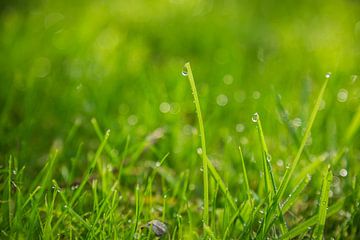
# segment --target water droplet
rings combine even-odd
[[[231,85],[233,83],[233,79],[234,80],[232,75],[228,74],[224,76],[223,79],[224,84],[229,85]]]
[[[286,169],[290,169],[290,164],[287,164],[286,167]]]
[[[184,76],[188,76],[188,70],[186,66],[184,64],[182,71],[182,75]]]
[[[201,155],[203,151],[202,152],[202,148],[198,147],[200,148],[197,148],[197,154]]]
[[[64,205],[64,208],[67,209],[69,207],[66,205]]]
[[[340,176],[345,177],[349,174],[348,173],[346,169],[341,169],[339,172]]]
[[[165,113],[166,113],[170,112],[171,108],[171,105],[167,102],[162,102],[159,107],[160,112]]]
[[[326,78],[330,78],[332,74],[333,73],[329,72],[325,74],[325,76]]]
[[[18,171],[14,170],[12,171],[13,175],[16,175],[18,173],[16,172]]]
[[[252,94],[252,98],[256,100],[260,98],[261,97],[261,93],[258,91],[254,91]]]
[[[137,124],[138,120],[137,116],[135,115],[130,115],[127,120],[129,125],[133,126]]]
[[[252,116],[252,122],[254,122],[254,123],[258,122],[259,116],[259,114],[258,113],[254,113]]]
[[[72,192],[73,191],[77,189],[77,188],[80,186],[76,184],[72,186],[71,187]]]
[[[337,94],[337,98],[338,102],[346,102],[348,98],[348,91],[345,89],[340,89]]]
[[[283,160],[279,159],[281,160],[279,160],[276,162],[277,166],[282,167],[283,167],[284,163]]]
[[[161,164],[158,160],[155,164],[156,167],[160,167]]]
[[[270,162],[272,158],[270,154],[267,154],[266,159],[269,163]]]
[[[200,172],[203,172],[203,168],[200,168]]]
[[[243,132],[245,128],[245,127],[242,123],[238,123],[236,126],[236,131],[239,132]]]
[[[217,96],[216,101],[217,105],[222,106],[223,106],[227,105],[228,101],[228,97],[226,95],[222,94],[221,94]]]

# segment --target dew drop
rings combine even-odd
[[[161,164],[158,160],[155,164],[156,167],[160,167]]]
[[[236,131],[239,132],[239,133],[244,131],[245,127],[242,123],[238,123],[236,126]]]
[[[200,168],[200,172],[203,172],[203,168]]]
[[[282,167],[283,167],[284,163],[283,160],[279,159],[281,160],[279,160],[276,162],[277,166]]]
[[[217,105],[222,106],[223,106],[227,105],[228,101],[228,97],[226,95],[222,94],[221,94],[217,96],[216,101]]]
[[[330,78],[332,74],[330,73],[332,72],[329,72],[325,74],[325,76],[326,78]]]
[[[202,148],[198,147],[200,148],[197,148],[197,154],[201,155],[203,151],[202,152]]]
[[[339,172],[340,176],[345,177],[349,174],[348,173],[346,169],[341,169]]]
[[[132,126],[136,125],[138,121],[138,119],[136,115],[130,115],[127,120],[129,125]]]
[[[254,91],[252,94],[252,98],[256,100],[257,100],[261,97],[261,93],[258,91]]]
[[[348,91],[345,89],[340,89],[337,94],[337,101],[340,102],[346,102],[348,98]]]
[[[267,154],[266,159],[269,163],[270,162],[272,158],[270,154]]]
[[[254,123],[258,122],[259,116],[259,114],[258,113],[254,113],[252,116],[252,122],[254,122]]]
[[[224,84],[229,85],[231,85],[233,83],[233,79],[234,80],[232,75],[228,74],[224,76],[223,79]]]
[[[166,113],[170,112],[171,108],[171,105],[167,102],[162,102],[159,107],[160,112],[165,113]]]
[[[184,76],[188,76],[188,70],[186,66],[184,64],[182,71],[182,75]]]

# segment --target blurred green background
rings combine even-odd
[[[312,154],[336,150],[359,104],[360,94],[359,80],[360,40],[360,2],[355,0],[257,1],[237,1],[233,0],[215,1],[164,0],[144,1],[39,1],[1,1],[0,7],[0,160],[4,163],[10,153],[15,155],[21,165],[25,164],[28,169],[37,169],[44,164],[45,157],[51,148],[58,148],[63,151],[62,158],[65,168],[67,159],[76,153],[80,141],[89,152],[96,149],[98,140],[90,120],[95,118],[103,131],[111,129],[110,143],[118,152],[122,151],[126,137],[130,136],[130,145],[135,147],[157,128],[166,128],[165,136],[154,147],[148,159],[155,160],[169,151],[168,167],[180,170],[200,165],[196,155],[198,139],[196,132],[197,123],[188,80],[181,75],[183,64],[190,60],[197,84],[204,116],[210,155],[215,162],[221,162],[225,155],[228,162],[238,165],[237,145],[242,144],[247,159],[253,159],[259,149],[255,127],[250,120],[254,111],[260,114],[270,150],[274,159],[288,161],[296,149],[286,127],[281,123],[275,100],[279,93],[297,134],[301,135],[317,94],[327,72],[331,72],[332,76],[321,111],[314,126],[312,143],[307,147]],[[358,151],[359,143],[355,141],[353,151]],[[349,162],[344,161],[339,168],[348,167]],[[355,166],[349,171],[358,171]]]

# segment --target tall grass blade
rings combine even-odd
[[[318,223],[315,229],[314,234],[314,239],[318,239],[319,240],[323,239],[323,234],[325,225],[326,215],[327,215],[328,201],[330,188],[332,181],[333,176],[329,165],[326,173],[323,178],[322,188],[320,198],[319,204]]]
[[[298,151],[290,167],[286,172],[282,180],[278,191],[274,199],[272,206],[267,214],[268,215],[265,233],[267,233],[268,229],[272,225],[275,213],[275,209],[276,210],[289,184],[290,180],[293,176],[295,170],[300,160],[301,155],[304,149],[306,143],[310,135],[312,127],[319,109],[327,85],[329,80],[327,76],[322,86],[312,111],[303,137]]]

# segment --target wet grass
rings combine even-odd
[[[277,8],[268,2],[213,2],[166,1],[158,0],[149,5],[145,0],[131,3],[81,1],[81,5],[36,1],[31,5],[18,5],[16,1],[5,4],[0,13],[0,48],[2,52],[0,67],[0,239],[310,239],[359,239],[360,194],[359,157],[360,97],[358,55],[359,22],[358,15],[360,5],[354,2],[329,1],[325,6],[322,1],[286,2]]]

